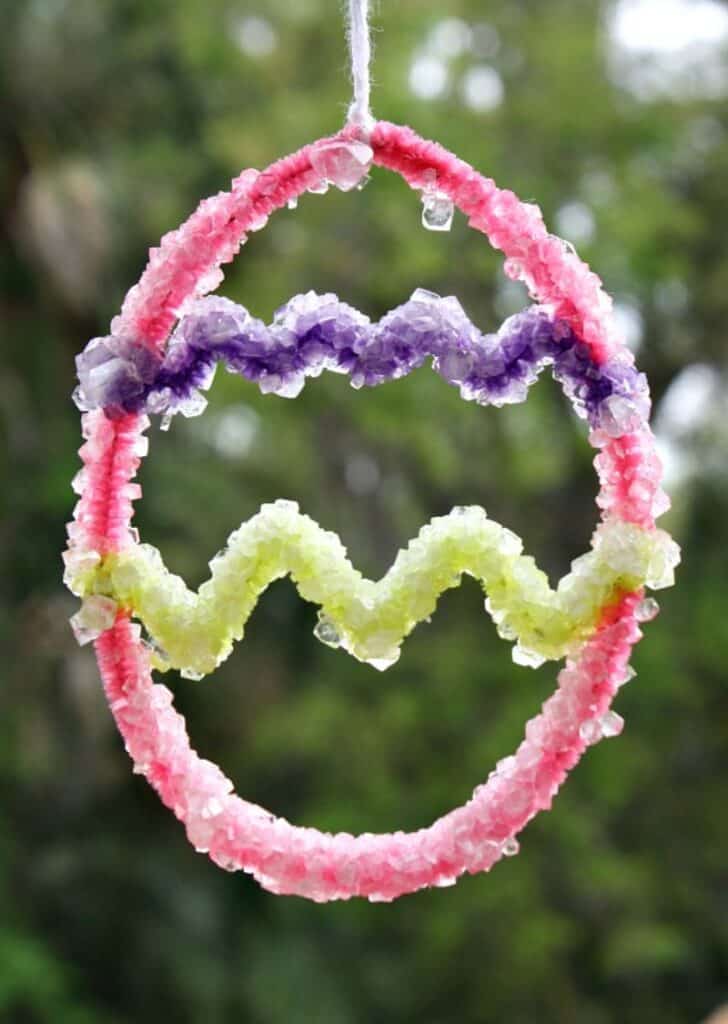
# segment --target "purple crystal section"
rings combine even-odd
[[[353,387],[372,386],[404,376],[431,357],[435,370],[467,399],[495,407],[522,401],[541,371],[549,365],[578,414],[613,437],[635,429],[649,417],[650,401],[646,378],[636,370],[631,355],[625,351],[602,365],[597,364],[566,322],[552,317],[544,307],[533,306],[506,320],[496,334],[480,334],[455,297],[445,298],[420,289],[404,304],[375,322],[331,294],[308,293],[294,297],[277,312],[270,328],[229,299],[214,297],[199,299],[179,322],[162,361],[142,346],[114,337],[93,340],[76,360],[80,380],[75,399],[82,409],[102,407],[111,415],[137,411],[196,414],[206,405],[199,391],[209,388],[217,363],[257,384],[263,392],[295,398],[309,376],[317,376],[324,370],[349,374]]]
[[[76,358],[79,386],[74,393],[74,400],[82,411],[103,407],[110,418],[120,417],[129,412],[137,412],[143,409],[162,365],[162,357],[154,351],[130,338],[117,335],[93,338]]]

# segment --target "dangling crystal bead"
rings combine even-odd
[[[397,649],[387,656],[367,659],[368,664],[369,664],[376,669],[383,672],[394,664],[399,660],[400,654],[399,648]]]
[[[178,408],[182,415],[186,418],[190,418],[198,416],[202,414],[208,405],[208,401],[199,391],[195,391],[181,402]]]
[[[454,205],[451,199],[442,193],[436,192],[425,192],[422,198],[423,205],[422,218],[422,225],[427,229],[433,231],[450,231],[454,215]]]
[[[600,717],[599,724],[602,736],[606,738],[611,738],[620,735],[624,727],[624,720],[620,715],[613,711],[608,711]]]
[[[651,621],[659,614],[660,608],[659,604],[654,598],[648,597],[639,602],[635,609],[635,617],[638,622],[643,623]]]
[[[330,647],[335,648],[339,647],[341,643],[341,638],[336,628],[331,620],[321,613],[319,613],[319,618],[314,630],[314,634],[318,640]]]

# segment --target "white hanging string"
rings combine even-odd
[[[370,133],[376,122],[371,112],[370,105],[371,84],[370,79],[371,46],[369,22],[369,0],[348,0],[348,36],[351,60],[351,74],[353,86],[353,98],[348,111],[348,122],[361,128],[366,137]]]

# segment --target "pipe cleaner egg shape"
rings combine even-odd
[[[66,583],[83,601],[72,621],[79,642],[94,641],[106,696],[133,763],[183,823],[192,844],[227,870],[245,870],[269,890],[323,901],[359,896],[386,901],[427,886],[452,884],[463,872],[478,873],[518,850],[517,834],[552,798],[588,745],[621,732],[622,718],[610,708],[617,690],[631,677],[630,652],[658,605],[644,591],[671,585],[679,548],[654,522],[668,507],[649,421],[648,385],[612,326],[611,303],[597,278],[566,243],[547,232],[537,206],[523,203],[437,144],[423,140],[410,129],[378,121],[364,139],[355,126],[304,147],[261,172],[244,171],[227,191],[204,201],[182,226],[164,237],[104,338],[93,339],[77,359],[79,382],[75,398],[83,413],[82,469],[73,484],[79,495],[66,553]],[[467,400],[498,406],[525,399],[530,385],[547,365],[590,431],[600,485],[597,501],[602,516],[589,548],[554,590],[514,533],[488,518],[480,507],[461,507],[425,526],[378,582],[367,580],[351,566],[341,541],[286,501],[273,502],[241,526],[211,563],[211,577],[194,593],[132,529],[133,502],[142,494],[134,478],[147,449],[148,416],[199,415],[217,363],[257,384],[263,392],[294,398],[309,378],[327,370],[349,375],[353,387],[378,385],[418,368],[426,361]],[[468,802],[418,832],[352,836],[296,826],[237,796],[221,769],[195,752],[167,687],[153,681],[152,670],[179,669],[186,678],[201,679],[229,655],[261,593],[274,579],[290,574],[302,598],[320,605],[316,636],[383,670],[397,660],[402,641],[464,573],[481,581],[487,609],[522,666],[566,658],[555,689],[512,756],[501,761]],[[504,255],[507,276],[524,282],[535,303],[490,334],[480,333],[457,301],[420,290],[377,323],[332,295],[300,294],[282,306],[269,327],[228,299],[210,295],[249,233],[264,227],[271,212],[332,184],[348,192],[363,181],[373,165],[393,170],[422,195],[424,225],[436,230],[448,227],[456,206]]]

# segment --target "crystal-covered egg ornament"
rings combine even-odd
[[[83,604],[72,620],[79,642],[94,642],[107,699],[132,761],[182,823],[193,846],[226,870],[245,870],[267,889],[322,901],[360,896],[379,901],[482,871],[519,851],[518,835],[533,815],[546,808],[588,745],[621,732],[622,718],[610,708],[614,695],[630,677],[629,654],[658,605],[643,590],[670,585],[679,550],[654,521],[669,505],[660,486],[661,470],[648,420],[647,384],[619,336],[601,282],[566,244],[547,232],[537,206],[523,203],[437,144],[423,140],[409,129],[378,121],[364,139],[354,128],[309,145],[260,172],[244,171],[227,191],[204,201],[180,228],[165,235],[104,338],[96,339],[81,353],[76,401],[83,411],[83,468],[73,484],[79,495],[65,556],[67,583]],[[133,502],[142,494],[134,479],[147,447],[148,416],[200,415],[217,361],[257,383],[264,393],[295,398],[309,377],[328,369],[348,373],[353,386],[374,386],[411,371],[426,360],[468,400],[497,405],[523,400],[542,367],[549,365],[579,414],[588,421],[600,486],[597,502],[602,518],[590,546],[555,589],[522,550],[520,539],[475,507],[458,508],[426,525],[379,582],[365,580],[350,566],[342,543],[287,501],[272,502],[232,534],[225,550],[211,562],[211,578],[194,593],[132,529]],[[316,638],[383,669],[395,661],[403,638],[432,611],[440,592],[467,572],[483,582],[487,608],[521,666],[566,657],[555,692],[526,726],[524,739],[464,804],[418,832],[355,836],[297,827],[236,795],[221,769],[194,751],[169,689],[153,680],[152,671],[176,667],[188,678],[200,679],[228,655],[263,586],[289,572],[303,597],[321,606]],[[491,334],[480,334],[455,300],[420,291],[377,324],[332,296],[303,295],[289,301],[269,327],[226,299],[208,298],[250,232],[262,229],[275,209],[294,206],[304,192],[324,193],[330,184],[349,192],[362,184],[373,166],[392,169],[422,196],[422,222],[430,230],[448,230],[456,208],[504,254],[507,275],[523,281],[537,304]]]

